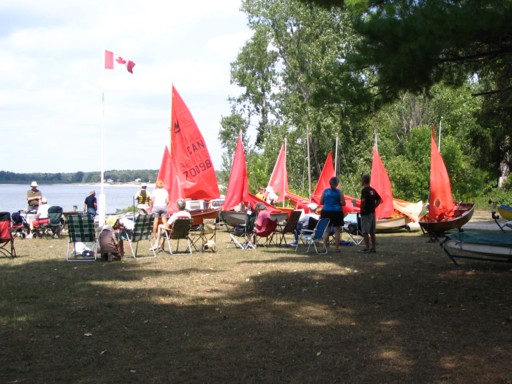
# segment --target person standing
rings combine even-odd
[[[141,186],[141,190],[137,193],[135,197],[137,201],[137,207],[140,213],[144,214],[148,214],[151,201],[151,196],[147,190],[147,184],[143,183]]]
[[[28,212],[29,211],[35,212],[41,204],[42,194],[40,190],[38,190],[38,185],[36,181],[33,181],[30,186],[31,188],[27,193]]]
[[[345,198],[342,190],[338,188],[340,181],[338,177],[332,177],[329,181],[330,187],[324,190],[321,197],[321,205],[323,205],[320,217],[322,219],[327,217],[330,221],[330,225],[334,227],[335,245],[336,253],[339,253],[341,227],[343,226],[343,212],[342,207],[346,205]],[[329,242],[330,228],[328,227],[324,234],[324,241],[326,250]]]
[[[85,213],[93,220],[96,215],[97,209],[97,201],[94,190],[91,190],[89,196],[87,196],[84,202],[83,212]]]
[[[161,180],[157,180],[156,184],[151,196],[150,211],[155,215],[154,219],[153,228],[153,236],[156,240],[158,237],[158,228],[160,217],[162,221],[162,225],[166,226],[168,214],[167,207],[169,200],[169,196],[167,191],[164,187],[164,182]]]
[[[365,244],[365,248],[357,252],[362,253],[376,253],[376,237],[375,233],[376,229],[376,225],[375,208],[383,201],[375,189],[370,186],[370,175],[363,175],[361,178],[362,189],[361,194],[361,205],[360,209],[361,219],[361,229]]]

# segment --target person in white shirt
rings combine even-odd
[[[155,215],[153,226],[153,237],[156,238],[158,229],[159,219],[161,218],[163,225],[166,225],[168,213],[167,209],[167,205],[169,201],[169,196],[167,191],[164,187],[164,184],[162,180],[157,180],[156,184],[151,196],[151,203],[150,208],[151,212]]]
[[[186,210],[186,204],[185,200],[181,199],[178,199],[176,203],[178,210],[177,212],[173,213],[167,222],[167,227],[171,227],[178,218],[191,218],[191,216],[190,212]]]
[[[295,242],[293,242],[289,245],[295,246],[298,240],[298,236],[303,228],[310,229],[309,226],[310,221],[312,218],[312,222],[316,222],[320,219],[320,215],[317,213],[318,205],[314,203],[307,204],[311,213],[302,213],[300,217],[295,230],[294,229]]]
[[[49,206],[47,200],[44,196],[41,200],[41,205],[37,208],[37,212],[35,218],[35,219],[30,222],[30,232],[27,236],[26,238],[32,238],[33,236],[33,229],[43,224],[47,224],[49,222],[48,213]]]
[[[160,224],[158,227],[163,230],[170,230],[177,219],[184,218],[191,218],[190,212],[186,210],[186,202],[182,199],[177,199],[176,204],[178,211],[174,212],[169,219],[166,224]],[[164,238],[161,238],[161,244],[157,243],[150,250],[156,250],[160,247],[163,247]]]
[[[277,203],[278,196],[274,191],[272,187],[271,186],[267,186],[266,191],[266,202],[271,205],[275,205],[276,201]]]

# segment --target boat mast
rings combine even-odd
[[[171,84],[171,98],[170,103],[171,107],[170,110],[171,114],[170,118],[169,135],[169,152],[171,155],[172,151],[172,128],[173,123],[172,119],[173,115],[173,92],[174,86],[172,82]]]
[[[442,124],[443,116],[440,117],[439,126],[438,143],[438,151],[441,152],[441,136]]]
[[[311,165],[310,152],[309,131],[309,125],[307,122],[306,129],[306,136],[307,154],[307,158],[308,178],[308,198],[311,202],[312,193],[311,180]]]
[[[337,157],[338,151],[338,133],[336,134],[335,145],[335,154],[334,171],[334,176],[337,176],[337,169],[338,161]]]

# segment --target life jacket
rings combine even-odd
[[[137,200],[138,204],[148,204],[149,206],[150,201],[150,197],[149,193],[145,190],[141,190],[137,196]]]

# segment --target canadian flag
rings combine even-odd
[[[113,52],[106,50],[105,51],[105,69],[114,69],[114,61],[115,63],[116,61],[117,65],[122,65],[126,67],[128,71],[129,72],[133,74],[133,69],[135,65],[134,61],[124,59],[120,56],[115,55],[115,58]]]

